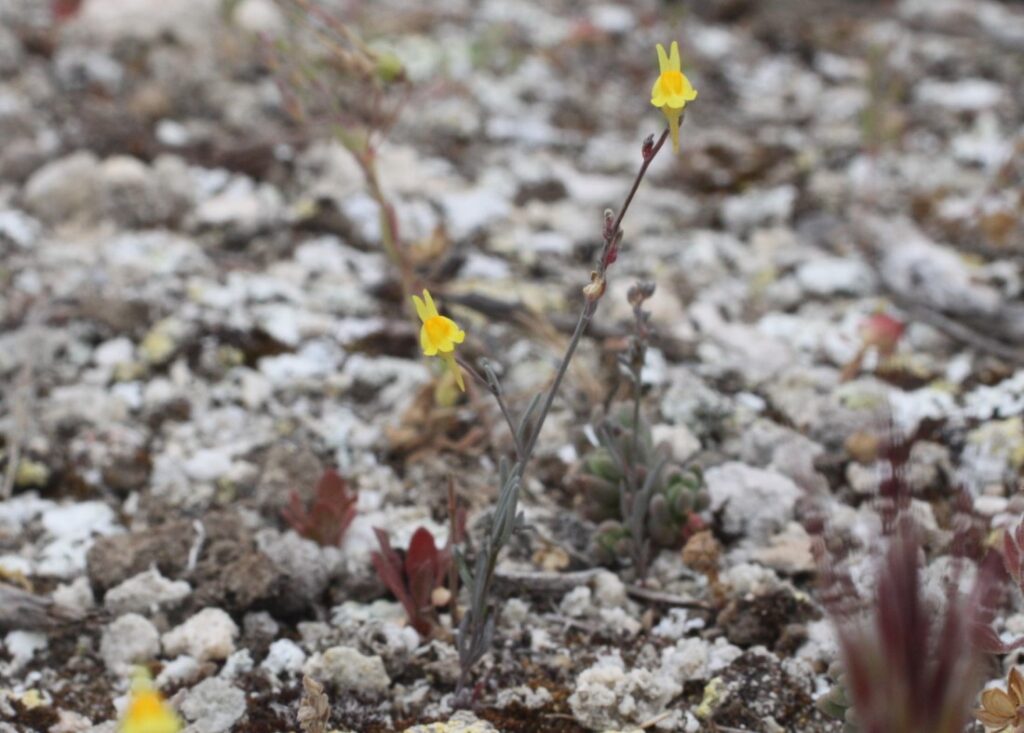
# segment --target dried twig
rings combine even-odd
[[[889,292],[889,297],[915,320],[927,323],[952,338],[980,351],[1007,361],[1018,366],[1024,366],[1024,350],[1012,347],[998,340],[991,338],[980,331],[934,310],[909,300],[893,292]]]
[[[330,714],[330,703],[322,685],[309,676],[304,676],[302,682],[304,691],[297,714],[297,718],[301,729],[306,733],[327,733]]]
[[[603,571],[598,568],[586,570],[562,573],[558,572],[530,571],[524,572],[501,570],[495,572],[495,586],[503,591],[517,593],[521,592],[561,594],[588,583],[597,575]]]
[[[634,585],[626,585],[626,591],[629,596],[653,603],[685,608],[690,608],[711,611],[715,610],[712,606],[676,595],[657,591]]]
[[[53,603],[51,599],[0,582],[0,630],[51,630],[81,619],[80,615]]]

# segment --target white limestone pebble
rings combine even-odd
[[[160,638],[158,630],[147,618],[135,613],[129,613],[121,616],[104,628],[101,639],[100,654],[108,670],[116,674],[122,674],[134,664],[147,661],[156,658],[160,652]]]
[[[165,654],[170,655],[186,654],[200,661],[221,660],[227,659],[235,650],[235,639],[239,632],[238,627],[228,614],[219,608],[205,608],[177,627],[164,634],[162,638]]]

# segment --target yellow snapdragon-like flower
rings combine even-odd
[[[466,333],[451,319],[440,315],[429,292],[424,288],[423,298],[412,296],[416,310],[422,322],[420,340],[424,355],[441,357],[453,373],[460,390],[465,391],[465,387],[462,372],[455,360],[454,353],[455,345],[463,343]]]
[[[120,723],[117,733],[179,733],[183,727],[181,720],[166,702],[160,692],[155,688],[148,672],[143,668],[137,668],[133,680],[129,702]]]
[[[681,71],[681,65],[678,44],[672,41],[670,55],[667,55],[662,44],[657,44],[660,73],[653,86],[651,100],[652,105],[662,110],[668,122],[672,139],[674,153],[679,151],[679,121],[686,103],[697,99],[697,92],[687,78]]]

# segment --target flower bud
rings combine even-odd
[[[614,211],[610,208],[604,210],[604,215],[603,236],[605,241],[611,241],[615,235],[615,218]]]
[[[636,283],[629,288],[627,295],[628,302],[635,307],[639,306],[645,301],[653,296],[656,287],[655,283],[648,281],[643,281]]]
[[[645,162],[650,160],[653,156],[654,142],[654,135],[648,135],[644,140],[642,144],[642,157]]]
[[[583,288],[583,292],[588,302],[594,302],[600,299],[604,294],[606,287],[606,280],[596,272],[591,272],[591,282]]]

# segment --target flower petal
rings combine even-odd
[[[671,70],[680,71],[681,67],[680,55],[678,45],[676,41],[672,41],[669,62],[669,67]]]
[[[414,303],[416,311],[421,321],[425,322],[429,317],[427,307],[423,300],[419,296],[413,295],[412,299]]]
[[[662,44],[658,43],[656,47],[659,63],[659,70],[661,74],[671,69],[669,59]]]
[[[1024,676],[1017,667],[1014,667],[1009,674],[1008,688],[1008,692],[1014,702],[1018,705],[1024,704]]]
[[[651,94],[651,104],[656,107],[661,107],[665,105],[667,100],[662,88],[660,76],[654,83]]]
[[[424,289],[423,293],[428,313],[428,317],[435,317],[439,315],[435,304],[431,295],[428,290]]]
[[[1005,719],[1000,716],[995,716],[983,710],[979,709],[974,711],[975,717],[987,728],[994,729],[993,733],[1000,733],[1006,730],[1008,724]]]
[[[426,326],[421,326],[420,337],[421,348],[422,348],[425,356],[433,356],[437,354],[438,350],[436,346],[432,341],[429,336]]]
[[[1008,694],[1002,690],[997,688],[993,688],[984,691],[981,696],[981,703],[984,709],[993,715],[1001,717],[1005,719],[1012,720],[1016,713],[1016,707]]]

